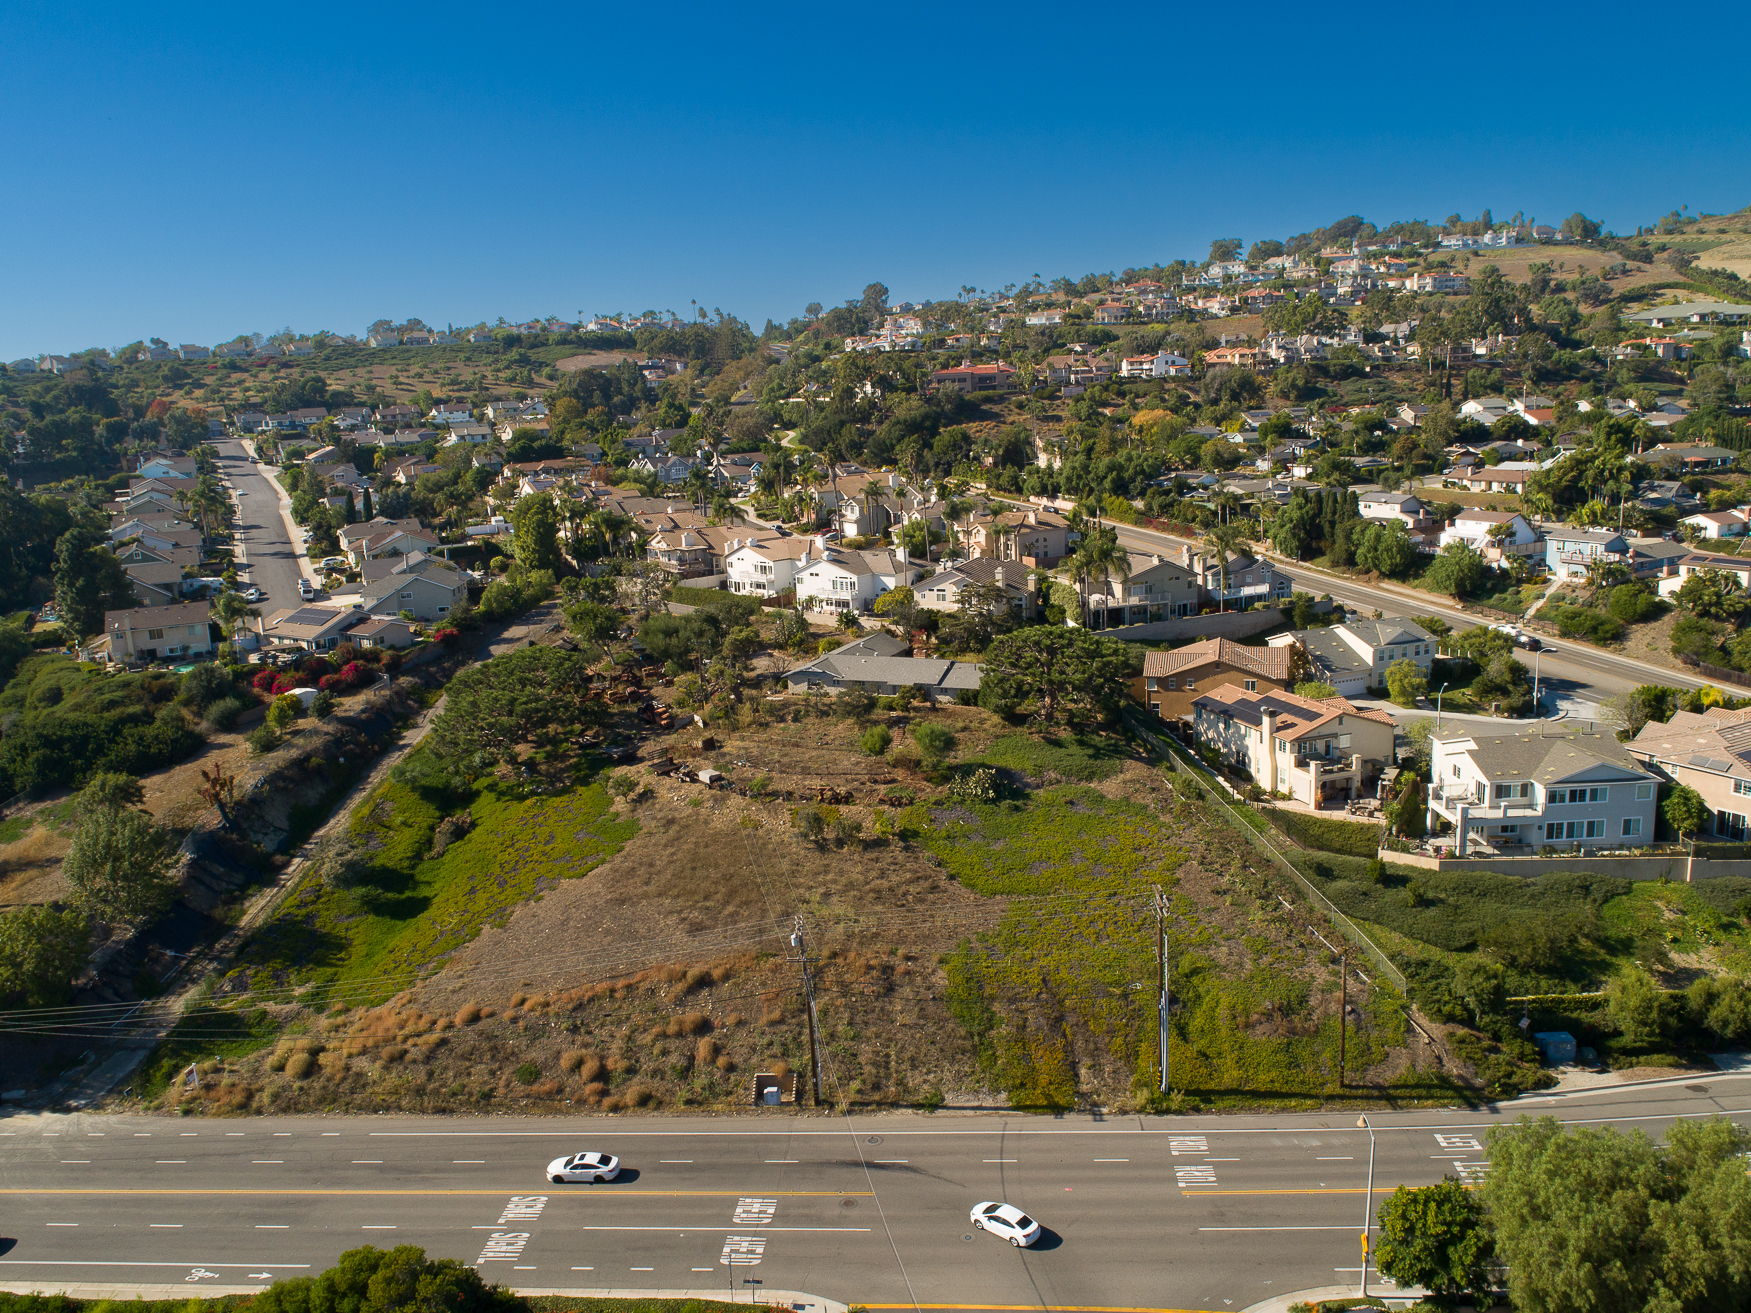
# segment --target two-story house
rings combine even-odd
[[[897,587],[911,584],[918,572],[900,555],[885,549],[858,551],[822,545],[799,563],[795,576],[796,598],[800,606],[814,610],[868,612],[879,595]]]
[[[1658,774],[1635,759],[1609,732],[1560,733],[1552,729],[1525,734],[1489,735],[1448,732],[1431,738],[1431,782],[1427,819],[1431,833],[1450,825],[1458,853],[1547,846],[1563,851],[1639,847],[1654,841]]]
[[[1286,600],[1292,595],[1292,582],[1287,576],[1278,574],[1270,560],[1239,551],[1229,553],[1225,560],[1185,546],[1180,549],[1180,561],[1200,587],[1200,608],[1207,607],[1219,610],[1245,610]]]
[[[1700,714],[1679,710],[1665,724],[1650,720],[1626,747],[1631,758],[1675,784],[1693,789],[1704,798],[1711,816],[1706,830],[1724,841],[1743,842],[1751,829],[1747,819],[1751,814],[1751,709],[1730,710],[1716,706]]]
[[[1465,508],[1440,534],[1437,547],[1444,549],[1453,542],[1463,543],[1494,564],[1510,555],[1518,555],[1530,558],[1542,555],[1539,533],[1520,513]]]
[[[1192,703],[1199,694],[1223,685],[1234,685],[1246,692],[1283,691],[1293,682],[1300,650],[1293,647],[1250,647],[1222,638],[1210,638],[1170,651],[1145,651],[1143,671],[1132,680],[1133,697],[1160,719],[1190,719]]]
[[[331,598],[376,614],[398,615],[406,610],[419,622],[434,623],[460,607],[468,598],[468,578],[453,567],[419,550],[405,555],[379,557],[363,560],[360,580],[333,591]]]
[[[105,612],[103,633],[111,660],[128,664],[166,660],[187,660],[198,657],[210,657],[216,649],[209,630],[210,604],[203,601]]]
[[[1630,565],[1630,544],[1624,535],[1614,530],[1574,528],[1564,525],[1546,525],[1545,530],[1545,564],[1553,577],[1562,578],[1585,576],[1594,563]]]
[[[1386,671],[1396,660],[1410,659],[1426,679],[1438,645],[1434,636],[1416,622],[1399,617],[1381,620],[1351,619],[1341,625],[1293,631],[1266,639],[1269,646],[1297,646],[1304,653],[1309,677],[1330,683],[1340,696],[1355,697],[1386,686]]]
[[[811,537],[752,531],[744,537],[730,540],[724,555],[724,570],[728,577],[728,590],[734,593],[773,598],[792,589],[799,566],[808,559],[816,544]]]
[[[1117,575],[1091,587],[1085,599],[1087,626],[1094,631],[1197,615],[1204,590],[1196,569],[1156,555],[1129,557],[1130,565],[1123,578]],[[1095,586],[1105,590],[1094,592]]]
[[[1748,522],[1751,518],[1751,510],[1741,507],[1715,511],[1702,511],[1683,517],[1679,522],[1690,529],[1695,537],[1701,539],[1716,539],[1746,536]]]
[[[1674,596],[1690,578],[1699,573],[1713,571],[1734,578],[1742,589],[1751,590],[1751,558],[1718,553],[1690,551],[1678,560],[1675,572],[1661,579],[1655,588],[1662,597]]]
[[[949,612],[961,610],[970,600],[964,596],[970,590],[996,590],[983,594],[994,599],[996,593],[1001,593],[1008,608],[1024,619],[1031,619],[1035,616],[1037,595],[1030,586],[1027,570],[1021,565],[980,557],[974,557],[942,569],[914,586],[917,603],[925,609]]]
[[[1312,807],[1366,796],[1385,767],[1394,761],[1395,721],[1383,712],[1358,709],[1342,697],[1318,701],[1282,691],[1249,691],[1228,683],[1198,694],[1190,704],[1194,731],[1200,747],[1213,747],[1229,765],[1248,772],[1267,793],[1286,793]]]

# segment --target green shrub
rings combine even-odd
[[[1669,609],[1668,604],[1656,596],[1643,585],[1638,583],[1626,583],[1617,586],[1611,590],[1607,606],[1610,616],[1625,624],[1634,624],[1659,618]]]
[[[1347,821],[1321,815],[1315,815],[1279,808],[1270,808],[1264,813],[1273,825],[1305,848],[1365,858],[1375,858],[1378,853],[1382,831],[1380,826],[1371,823]]]
[[[234,694],[217,700],[206,706],[205,719],[207,723],[220,730],[230,730],[250,705],[242,698]]]
[[[532,1062],[526,1061],[514,1069],[513,1076],[521,1085],[533,1085],[540,1077],[540,1068]]]
[[[880,756],[886,752],[892,741],[892,734],[885,725],[875,725],[865,731],[860,739],[860,745],[865,754],[874,757]]]
[[[276,729],[268,725],[262,725],[251,732],[246,740],[252,753],[261,755],[272,751],[280,745],[284,736]]]
[[[1623,635],[1624,623],[1603,612],[1571,606],[1556,608],[1553,618],[1562,636],[1598,643],[1608,644],[1620,641]]]

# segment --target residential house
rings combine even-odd
[[[1286,793],[1312,808],[1366,796],[1384,769],[1394,763],[1395,722],[1384,712],[1359,709],[1342,697],[1318,701],[1285,691],[1249,691],[1228,682],[1199,693],[1191,703],[1193,729],[1199,746],[1214,748],[1231,766],[1248,772],[1267,793]]]
[[[1751,305],[1711,301],[1695,301],[1654,307],[1622,314],[1623,320],[1645,324],[1651,327],[1669,327],[1683,322],[1700,323],[1729,323],[1742,322],[1751,317]]]
[[[794,589],[796,572],[819,546],[814,538],[769,532],[751,531],[744,537],[731,540],[724,555],[724,569],[728,577],[728,590],[734,593],[773,597]]]
[[[1563,851],[1640,847],[1654,841],[1659,774],[1638,760],[1608,731],[1569,733],[1544,728],[1531,733],[1490,735],[1450,731],[1430,737],[1431,763],[1428,821],[1431,834],[1444,824],[1451,826],[1459,853],[1548,846]]]
[[[1269,605],[1288,599],[1293,591],[1289,576],[1278,574],[1270,561],[1244,552],[1232,552],[1223,560],[1185,545],[1180,548],[1178,564],[1186,568],[1199,586],[1200,609],[1245,610],[1256,606]]]
[[[308,429],[328,418],[328,410],[324,407],[307,407],[292,410],[289,414],[294,425],[300,429]]]
[[[1701,795],[1710,811],[1706,832],[1726,841],[1743,842],[1748,836],[1747,816],[1751,814],[1751,708],[1730,711],[1717,705],[1700,714],[1679,710],[1665,724],[1650,720],[1626,747],[1632,759],[1676,785],[1691,788]]]
[[[1573,528],[1565,525],[1553,524],[1545,526],[1544,561],[1554,578],[1585,577],[1593,564],[1613,564],[1630,565],[1630,544],[1624,535],[1614,530]]]
[[[209,359],[211,353],[210,349],[204,346],[189,344],[182,344],[177,348],[176,353],[178,359],[188,361]]]
[[[361,567],[365,561],[382,557],[406,555],[414,551],[429,552],[438,545],[438,534],[425,528],[414,518],[392,520],[379,516],[369,521],[345,526],[338,531],[343,552],[353,558],[354,567]]]
[[[1014,367],[999,361],[995,363],[975,365],[965,360],[961,366],[934,371],[931,377],[936,388],[957,391],[964,395],[980,393],[1008,393],[1016,388]]]
[[[442,619],[468,600],[468,578],[462,572],[418,550],[401,556],[369,558],[362,563],[361,579],[331,593],[335,601],[349,604],[374,614],[398,615],[410,611],[416,620],[430,624]]]
[[[1062,514],[1042,508],[1004,511],[988,517],[975,520],[969,528],[964,545],[971,555],[1017,562],[1025,567],[1051,568],[1058,564],[1079,538]]]
[[[1674,464],[1687,471],[1696,471],[1730,465],[1739,457],[1737,451],[1701,443],[1665,443],[1657,445],[1640,458],[1649,465]]]
[[[397,428],[402,428],[417,425],[421,418],[420,414],[415,408],[404,403],[398,403],[390,406],[378,407],[373,416],[373,424],[380,428],[387,425]]]
[[[1131,681],[1133,697],[1160,719],[1190,719],[1195,696],[1221,685],[1234,685],[1246,692],[1280,691],[1292,684],[1300,649],[1292,647],[1248,647],[1224,638],[1210,638],[1170,651],[1145,651],[1143,671]]]
[[[177,602],[183,594],[183,569],[170,561],[153,559],[123,564],[123,569],[130,580],[139,605],[149,607],[163,606]]]
[[[411,485],[422,475],[442,472],[443,467],[419,457],[408,457],[403,459],[393,461],[384,467],[384,473],[394,482],[404,485]]]
[[[1225,365],[1253,367],[1258,364],[1260,352],[1257,347],[1235,346],[1225,346],[1209,350],[1204,353],[1204,362],[1206,366]]]
[[[1746,536],[1747,521],[1751,514],[1751,509],[1740,507],[1718,511],[1702,511],[1683,517],[1679,522],[1690,529],[1695,537],[1701,539],[1720,539]]]
[[[191,457],[156,454],[140,459],[135,471],[142,479],[167,478],[194,478],[197,474],[196,461]]]
[[[473,418],[472,409],[460,403],[449,402],[438,402],[426,416],[426,420],[435,424],[452,425],[469,422]]]
[[[1386,670],[1398,660],[1411,660],[1426,679],[1438,647],[1434,635],[1415,622],[1401,617],[1381,620],[1351,619],[1341,625],[1293,631],[1266,639],[1269,646],[1297,646],[1304,655],[1309,678],[1329,683],[1343,697],[1366,696],[1370,690],[1386,688]]]
[[[918,604],[925,609],[950,612],[962,610],[968,599],[962,596],[970,589],[996,590],[1002,594],[1009,609],[1025,620],[1033,619],[1037,610],[1037,595],[1030,586],[1027,571],[1023,566],[987,558],[974,557],[946,567],[913,585]]]
[[[1657,585],[1660,580],[1678,575],[1680,561],[1693,550],[1684,543],[1660,538],[1630,538],[1630,563],[1635,579]]]
[[[488,443],[493,438],[493,430],[490,425],[478,422],[465,421],[451,424],[448,436],[442,445],[451,446],[462,444],[477,445]]]
[[[1463,470],[1457,469],[1450,471],[1445,477],[1472,491],[1517,494],[1521,493],[1532,476],[1539,472],[1537,465],[1515,465],[1503,464],[1495,466],[1482,465]]]
[[[1153,355],[1123,358],[1119,372],[1122,378],[1158,379],[1173,376],[1190,375],[1191,363],[1184,357],[1165,351],[1160,351]]]
[[[130,664],[174,659],[183,660],[211,656],[215,650],[209,623],[211,606],[205,601],[156,606],[146,606],[104,613],[104,635],[111,660]]]
[[[1527,557],[1542,556],[1543,552],[1538,531],[1518,512],[1498,512],[1466,507],[1439,535],[1438,546],[1442,550],[1452,543],[1462,543],[1482,555],[1494,565],[1510,554]]]
[[[308,357],[314,355],[315,349],[314,344],[307,340],[297,340],[283,345],[280,350],[282,355],[289,357]]]
[[[890,697],[902,688],[912,688],[930,702],[954,701],[962,695],[977,696],[983,668],[973,663],[914,657],[908,644],[889,634],[879,632],[841,647],[787,673],[785,677],[792,693],[820,689],[832,693],[852,688]]]
[[[794,578],[798,605],[811,610],[868,612],[878,596],[894,588],[912,584],[918,571],[901,555],[885,549],[859,551],[822,544],[806,558],[799,560]]]
[[[346,632],[347,641],[366,648],[404,649],[413,645],[417,640],[410,623],[395,616],[376,615]]]
[[[305,605],[278,612],[257,622],[257,632],[264,646],[291,646],[317,653],[327,652],[348,639],[349,631],[365,623],[369,618],[365,612],[351,605]]]
[[[1375,491],[1358,495],[1358,511],[1362,518],[1375,521],[1396,520],[1411,528],[1422,526],[1427,519],[1423,505],[1415,496],[1405,493]]]
[[[1673,597],[1691,576],[1708,571],[1714,571],[1735,577],[1741,590],[1751,590],[1751,558],[1718,553],[1689,551],[1677,561],[1676,572],[1660,580],[1656,587],[1662,597]]]
[[[1198,614],[1205,589],[1197,566],[1203,558],[1194,555],[1190,564],[1153,555],[1129,556],[1127,573],[1089,586],[1084,598],[1084,621],[1092,631],[1156,622]],[[1107,592],[1094,592],[1096,586],[1107,588]]]

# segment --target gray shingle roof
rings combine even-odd
[[[1648,775],[1611,734],[1599,732],[1567,734],[1543,731],[1529,734],[1485,736],[1468,735],[1477,746],[1470,754],[1482,773],[1490,779],[1523,778],[1550,785],[1603,765],[1620,773],[1612,778],[1648,779]]]

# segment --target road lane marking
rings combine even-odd
[[[871,1162],[881,1164],[904,1164],[910,1161],[907,1159],[873,1159]]]
[[[246,1133],[226,1133],[226,1138],[246,1138]]]
[[[509,1188],[486,1189],[474,1188],[405,1189],[215,1188],[143,1188],[121,1189],[74,1187],[0,1187],[0,1195],[74,1195],[97,1194],[112,1196],[144,1195],[295,1196],[341,1197],[354,1196],[500,1196],[512,1193]],[[684,1197],[741,1197],[738,1190],[620,1190],[588,1194],[564,1194],[555,1197],[599,1200]],[[873,1191],[789,1190],[772,1192],[781,1197],[873,1197]],[[181,1163],[186,1160],[162,1160]]]
[[[702,1232],[729,1231],[742,1229],[747,1223],[728,1226],[685,1226],[681,1225],[661,1226],[633,1226],[587,1225],[576,1228],[581,1231],[678,1233],[682,1231]],[[770,1232],[849,1233],[869,1232],[872,1228],[866,1227],[798,1227],[772,1226],[762,1228]]]
[[[44,1225],[52,1227],[76,1227],[80,1225],[79,1223],[69,1222],[49,1222]]]
[[[88,1138],[102,1138],[106,1137],[106,1133],[96,1132],[87,1132]]]
[[[632,1267],[628,1270],[635,1271],[655,1271],[654,1267]]]
[[[155,1160],[155,1165],[166,1165],[185,1164],[187,1160]]]
[[[391,1224],[365,1224],[360,1229],[398,1229],[397,1225]]]
[[[1209,1151],[1207,1135],[1185,1135],[1169,1135],[1170,1154],[1177,1157],[1183,1154],[1206,1156]]]
[[[1198,1227],[1198,1231],[1225,1232],[1251,1232],[1255,1231],[1266,1232],[1283,1231],[1287,1232],[1306,1231],[1345,1231],[1354,1232],[1358,1229],[1354,1225],[1344,1226],[1285,1226],[1238,1226]]]
[[[591,1271],[595,1270],[593,1266],[574,1266],[569,1270],[578,1271]],[[704,1269],[708,1271],[713,1269]]]
[[[61,1165],[78,1164],[90,1164],[92,1160],[60,1160]]]
[[[1175,1165],[1176,1181],[1182,1188],[1191,1185],[1217,1185],[1215,1169],[1207,1165],[1199,1164]]]
[[[320,1134],[324,1137],[337,1137],[342,1133],[334,1132],[325,1132]]]
[[[1208,1313],[1204,1310],[1133,1306],[1094,1306],[1050,1305],[1054,1313]],[[902,1304],[866,1303],[862,1307],[873,1309],[937,1309],[960,1310],[1018,1310],[1034,1306],[1014,1304],[984,1304],[962,1303],[946,1304],[910,1303]]]
[[[1323,1187],[1319,1188],[1248,1189],[1184,1189],[1181,1194],[1192,1197],[1203,1196],[1280,1195],[1316,1195],[1365,1193],[1365,1187]],[[1390,1184],[1374,1186],[1375,1191],[1385,1190],[1388,1194],[1397,1186]]]
[[[0,1265],[77,1266],[188,1268],[195,1265],[187,1262],[108,1260],[28,1260],[0,1259]],[[211,1262],[200,1265],[224,1268],[243,1268],[255,1266],[277,1266],[283,1268],[308,1269],[310,1264],[297,1264],[229,1263]]]
[[[1324,1156],[1316,1158],[1316,1161],[1354,1161],[1354,1156]]]
[[[1012,1158],[1004,1158],[1000,1159],[987,1159],[982,1161],[987,1164],[996,1163],[1014,1163],[1019,1160]]]
[[[284,1160],[252,1160],[252,1165],[283,1165]]]
[[[289,1229],[289,1224],[256,1224],[255,1229]]]
[[[1130,1158],[1096,1158],[1091,1161],[1099,1163],[1128,1163]]]
[[[185,1224],[148,1224],[151,1229],[181,1229]]]
[[[673,1164],[679,1164],[683,1163],[690,1164],[695,1160],[659,1160],[660,1163]],[[699,1270],[714,1270],[712,1269],[696,1269]]]
[[[768,1164],[793,1164],[798,1163],[799,1160],[763,1160]]]
[[[1206,1162],[1237,1162],[1241,1159],[1237,1157],[1210,1157],[1205,1159]]]
[[[352,1160],[353,1165],[370,1164],[381,1165],[384,1160]]]
[[[486,1160],[452,1160],[454,1165],[484,1165]]]
[[[134,1138],[151,1138],[152,1133],[133,1133]]]

